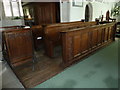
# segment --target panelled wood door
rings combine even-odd
[[[36,25],[45,24],[59,23],[60,21],[60,3],[58,2],[33,2],[29,3],[25,5],[23,5],[24,16],[26,17],[26,16],[27,11],[26,13],[27,9],[30,15],[33,20],[33,21]]]
[[[35,19],[35,23],[38,24],[47,24],[56,23],[57,19],[56,21],[57,14],[56,9],[56,3],[50,2],[41,3],[43,2],[37,3],[39,2],[35,3],[34,4],[34,10],[35,14],[34,12],[35,16],[34,15]]]

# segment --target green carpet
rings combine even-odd
[[[41,84],[36,86],[35,88],[117,88],[118,86],[118,38],[116,41],[112,43],[108,46],[98,51],[94,54],[90,56],[84,60],[78,63],[73,65],[70,67],[66,69],[62,72],[50,79],[46,81]]]

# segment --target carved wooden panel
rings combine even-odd
[[[112,27],[109,27],[109,32],[108,39],[111,40],[112,36]]]
[[[97,35],[98,39],[98,44],[97,42],[98,45],[102,44],[103,40],[102,42],[102,37],[104,37],[103,30],[104,29],[98,29],[98,37]]]
[[[102,36],[101,34],[102,38],[102,45],[105,41],[105,38],[104,40],[105,36],[105,28],[102,28]]]
[[[98,42],[98,34],[99,36],[98,31],[100,31],[96,29],[92,31],[92,37],[91,40],[93,49],[95,46],[96,48],[96,46]],[[101,37],[101,36],[100,35],[100,37]]]
[[[23,30],[25,29],[21,29],[19,30],[13,30],[5,32],[4,35],[6,44],[7,50],[8,53],[7,53],[9,57],[9,62],[13,65],[15,66],[19,63],[21,63],[29,59],[32,60],[33,52],[33,43],[32,38],[31,31],[27,29]]]
[[[70,52],[68,54],[68,59],[70,62],[73,58],[73,37],[69,37],[71,38],[68,38],[67,44],[69,44],[67,46],[68,50],[66,51]]]
[[[88,51],[89,47],[89,33],[87,32],[81,32],[81,52],[84,53]]]
[[[112,27],[107,27],[109,28],[108,31],[109,29],[108,36],[108,40],[112,40],[111,39]]]
[[[80,32],[78,35],[74,36],[73,41],[73,51],[74,57],[76,57],[80,55],[81,53],[81,39]]]
[[[35,17],[35,23],[38,24],[45,24],[56,23],[56,19],[57,15],[56,16],[57,12],[56,14],[56,8],[55,3],[50,2],[48,3],[49,2],[43,3],[39,3],[41,2],[37,3],[34,3],[34,7]]]
[[[108,38],[109,30],[108,26],[106,29],[105,27],[105,42],[107,42]]]

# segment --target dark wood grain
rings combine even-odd
[[[23,10],[27,9],[25,8],[29,9],[30,14],[32,17],[31,19],[33,19],[35,24],[37,25],[44,24],[50,24],[60,22],[60,14],[59,3],[57,2],[32,2],[28,4],[23,6]],[[30,10],[32,10],[32,14],[30,11]]]
[[[33,59],[33,54],[34,56],[33,51],[34,51],[33,47],[33,43],[32,36],[30,29],[13,29],[9,30],[4,31],[4,36],[3,34],[5,42],[6,50],[7,53],[6,53],[8,57],[7,60],[10,64],[10,65],[15,66],[21,65],[22,64],[28,61],[32,61]]]
[[[88,27],[73,29],[61,31],[62,41],[62,46],[63,50],[62,48],[63,53],[62,51],[63,57],[63,63],[66,65],[68,65],[81,58],[91,53],[101,47],[102,47],[107,44],[113,41],[115,37],[114,36],[115,33],[114,33],[116,30],[115,25],[116,27],[116,23],[110,23],[103,25],[104,24],[92,26]]]
[[[61,56],[57,58],[50,58],[45,56],[44,54],[44,50],[39,52],[38,50],[36,53],[37,59],[38,59],[36,63],[35,61],[35,71],[32,71],[31,68],[32,63],[26,63],[22,65],[18,66],[14,68],[13,69],[16,74],[20,80],[26,88],[30,88],[34,87],[39,84],[47,80],[57,74],[64,70],[66,67],[73,63],[88,55],[89,55],[100,48],[108,44],[114,40],[115,24],[116,23],[108,23],[110,24],[102,25],[98,25],[87,27],[78,28],[64,29],[61,31],[57,32],[53,32],[49,31],[50,33],[51,34],[45,37],[49,40],[49,44],[47,44],[48,50],[52,49],[53,51],[54,47],[49,47],[57,44],[53,44],[54,40],[60,40],[59,38],[55,38],[56,36],[51,37],[56,33],[59,35],[62,41],[62,42],[58,44],[61,44],[63,49],[62,56],[63,54],[63,61]],[[42,28],[38,26],[38,27],[39,28],[35,27],[36,30],[40,28]],[[53,30],[53,28],[49,28],[49,30]],[[37,34],[35,31],[35,36],[37,36]],[[59,30],[59,28],[54,29],[57,30]],[[63,67],[64,65],[65,67]],[[50,45],[51,44],[53,45]]]
[[[41,83],[49,79],[55,75],[61,72],[62,70],[63,72],[64,67],[63,67],[59,64],[62,62],[61,57],[60,55],[60,57],[55,59],[51,59],[47,57],[44,55],[44,51],[43,50],[41,51],[37,51],[36,54],[37,58],[37,62],[35,62],[35,69],[34,71],[30,70],[32,69],[31,64],[32,63],[27,63],[14,68],[13,69],[13,70],[16,74],[22,83],[25,87],[26,88],[32,88]]]
[[[85,22],[77,21],[75,22],[70,22],[64,23],[50,24],[45,26],[44,29],[44,38],[45,36],[44,40],[45,38],[45,43],[46,55],[50,57],[54,57],[54,48],[59,45],[61,45],[61,41],[62,43],[61,38],[60,31],[64,30],[68,30],[76,28],[87,27],[92,26],[98,24],[95,22]]]
[[[2,34],[2,46],[3,58],[5,58],[5,57],[6,53],[5,55],[6,50],[5,49],[5,45],[4,32],[12,29],[16,30],[17,29],[23,28],[25,26],[8,26],[4,27],[0,27],[1,31],[0,31]]]

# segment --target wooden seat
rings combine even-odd
[[[34,61],[34,52],[33,45],[32,34],[30,29],[10,29],[12,30],[8,30],[4,31],[3,36],[5,37],[3,37],[5,41],[6,51],[6,56],[7,54],[6,58],[10,65],[14,66],[18,66],[25,63],[29,61]]]

